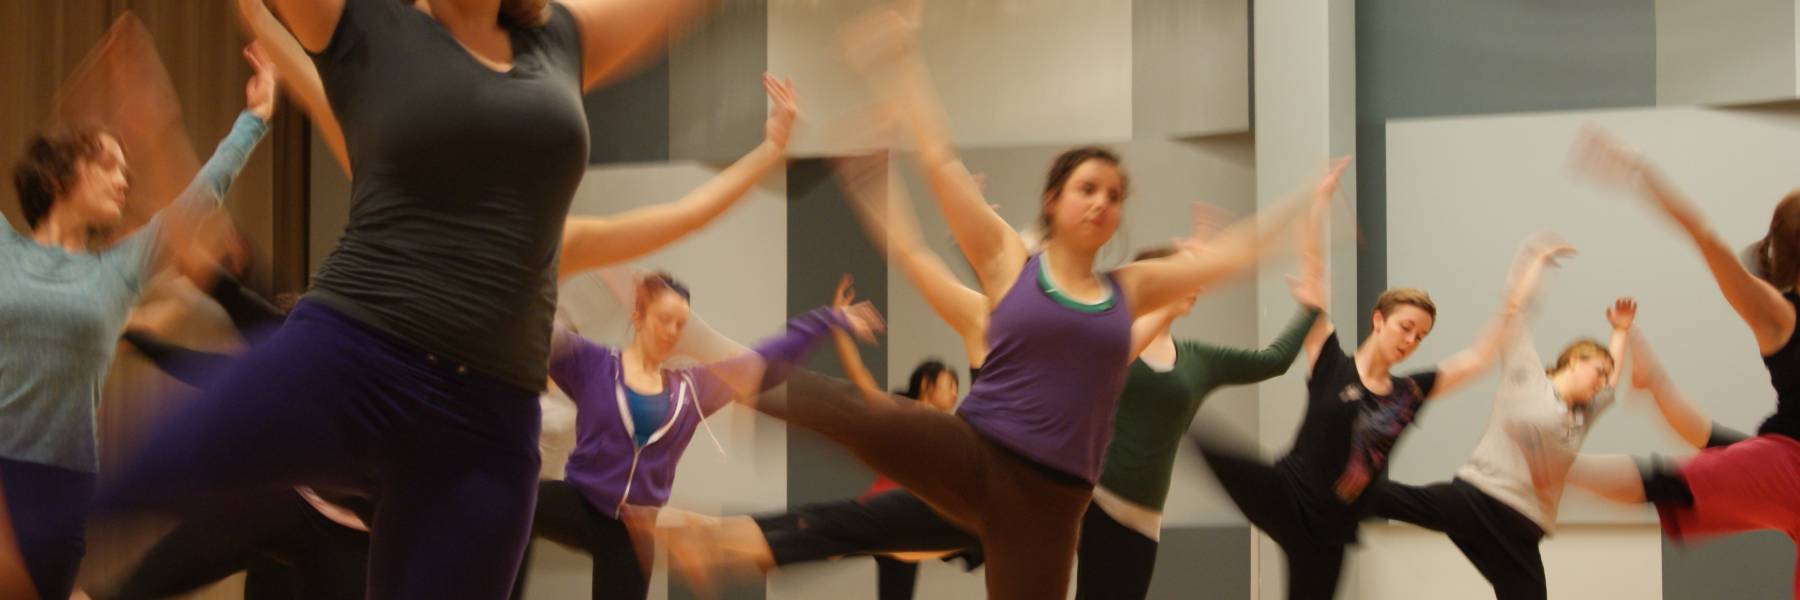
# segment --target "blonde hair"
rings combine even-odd
[[[1434,303],[1425,291],[1414,288],[1393,288],[1383,292],[1377,299],[1374,310],[1384,317],[1390,316],[1394,310],[1403,305],[1410,305],[1416,307],[1425,312],[1435,320],[1438,312]]]
[[[1589,338],[1582,338],[1572,342],[1562,350],[1553,366],[1546,371],[1550,374],[1554,374],[1566,368],[1577,360],[1589,358],[1603,358],[1610,364],[1615,360],[1608,348],[1596,340]]]

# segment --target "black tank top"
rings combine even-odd
[[[1780,350],[1762,359],[1769,372],[1772,385],[1777,393],[1777,410],[1759,427],[1759,434],[1778,434],[1800,439],[1800,345],[1795,342],[1800,335],[1792,335]],[[1800,295],[1790,291],[1783,294],[1791,305],[1800,306]]]
[[[528,390],[543,390],[555,299],[556,263],[563,223],[586,166],[589,139],[581,92],[581,41],[571,13],[555,2],[547,26],[512,29],[513,69],[503,73],[484,66],[431,17],[398,0],[348,0],[327,47],[314,57],[331,106],[342,123],[354,176],[350,214],[344,235],[315,277],[308,298],[432,352]]]

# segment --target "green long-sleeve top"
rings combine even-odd
[[[1167,372],[1157,372],[1139,359],[1132,363],[1115,417],[1113,436],[1107,450],[1099,485],[1132,503],[1162,511],[1168,494],[1174,461],[1183,438],[1205,398],[1220,386],[1254,383],[1279,376],[1292,365],[1306,335],[1319,311],[1303,307],[1274,341],[1262,349],[1227,348],[1193,341],[1177,341],[1174,368]]]

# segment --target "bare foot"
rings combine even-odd
[[[697,597],[709,600],[719,598],[718,586],[713,573],[717,552],[713,527],[688,522],[676,526],[655,528],[655,536],[665,549],[672,569]]]

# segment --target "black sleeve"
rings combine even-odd
[[[1438,369],[1433,369],[1428,371],[1411,374],[1406,377],[1418,386],[1421,400],[1425,399],[1430,397],[1439,374]]]
[[[1723,425],[1716,421],[1712,421],[1709,436],[1706,442],[1706,448],[1714,448],[1727,446],[1750,439],[1750,435]]]
[[[573,75],[578,85],[583,82],[584,72],[584,55],[580,28],[569,8],[558,2],[551,2],[550,15],[547,23],[543,26],[545,37],[560,66],[568,73]]]
[[[121,336],[161,370],[170,376],[190,386],[200,387],[212,376],[221,372],[234,360],[231,356],[194,350],[167,342],[143,331],[128,330]]]
[[[285,320],[286,314],[271,302],[245,287],[229,274],[221,270],[217,273],[215,281],[210,292],[211,297],[223,307],[236,328],[241,333],[265,326],[278,325]]]

